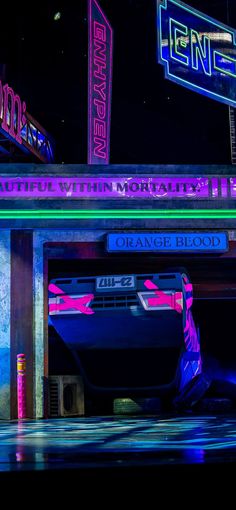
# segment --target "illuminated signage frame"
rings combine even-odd
[[[171,61],[176,61],[187,69],[189,66],[189,57],[179,50],[175,44],[177,31],[182,38],[183,50],[186,43],[183,39],[189,36],[188,26],[179,20],[169,19],[169,35],[174,32],[173,45],[171,40],[171,45],[169,42],[170,55],[170,59],[164,58],[163,54],[162,39],[162,30],[163,12],[168,10],[168,5],[174,5],[180,8],[184,12],[189,13],[197,18],[214,25],[218,29],[226,31],[232,38],[232,43],[236,50],[236,30],[189,6],[180,0],[157,0],[157,20],[158,42],[158,62],[164,66],[165,70],[165,77],[170,80],[191,90],[233,107],[236,107],[236,97],[227,97],[219,92],[217,93],[201,86],[193,82],[171,73],[170,66]],[[201,51],[203,54],[210,51],[210,40],[206,35],[204,39],[204,51],[198,47],[201,47],[198,32],[193,29],[190,30],[191,36],[197,38],[199,45],[195,49],[195,63],[194,65],[193,44],[191,44],[191,51],[192,69],[198,71],[198,64],[200,59],[202,67],[204,66],[203,58],[201,58]],[[213,49],[213,57],[208,59],[209,66],[213,68],[221,74],[230,76],[235,79],[235,87],[236,85],[236,71],[232,73],[224,68],[219,66],[219,57],[223,58],[236,65],[236,60],[225,54]],[[205,74],[211,75],[211,69],[205,69]]]
[[[1,202],[0,219],[89,219],[93,220],[104,219],[160,219],[164,220],[175,219],[236,219],[236,211],[234,204],[236,197],[236,176],[204,176],[200,177],[183,175],[177,176],[146,175],[99,176],[95,175],[71,176],[45,176],[39,175],[16,176],[12,175],[0,175],[0,198]],[[56,205],[52,208],[29,209],[27,203],[41,199],[41,203],[60,202],[60,207]],[[179,209],[162,208],[157,205],[160,200],[174,203],[174,199],[182,200],[186,207]],[[95,207],[85,208],[81,205],[82,199],[89,200],[90,207],[93,202],[103,202],[107,200],[115,206],[100,209]],[[206,201],[214,207],[207,209],[203,207],[189,209],[187,203],[196,201],[205,205]],[[69,202],[78,202],[78,208],[63,208],[62,203]],[[139,207],[140,201],[147,204],[152,200],[152,208]],[[9,200],[17,205],[14,210],[11,205],[7,210]],[[224,202],[228,206],[231,201],[233,208],[223,208]],[[131,201],[138,206],[130,208]],[[219,210],[213,205],[221,203]],[[155,185],[154,195],[150,185]],[[156,193],[156,185],[158,190],[161,194]]]
[[[63,175],[59,176],[41,175],[20,175],[15,176],[11,174],[10,176],[0,175],[0,200],[17,199],[21,200],[25,199],[64,200],[118,200],[122,201],[133,200],[148,200],[158,201],[162,200],[166,201],[180,199],[186,201],[195,200],[200,202],[206,200],[214,201],[217,200],[229,200],[236,199],[236,176],[201,176],[203,177],[180,175],[140,175],[97,175],[69,176]]]

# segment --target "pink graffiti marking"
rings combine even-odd
[[[152,282],[150,280],[146,280],[144,283],[145,287],[149,290],[154,290],[157,297],[148,299],[148,305],[151,307],[159,306],[163,305],[167,305],[172,309],[178,312],[178,313],[182,313],[183,309],[182,304],[182,293],[180,292],[175,293],[175,298],[174,303],[171,295],[164,294],[166,293],[160,290],[159,290],[157,286]]]
[[[49,284],[49,291],[56,295],[60,295],[64,303],[56,304],[58,303],[50,304],[49,307],[49,312],[57,311],[61,310],[75,309],[84,314],[89,315],[94,314],[94,311],[90,307],[86,306],[89,303],[94,299],[94,294],[88,294],[85,296],[75,299],[70,296],[65,294],[60,288],[53,284]]]
[[[191,295],[190,297],[186,297],[186,307],[188,311],[192,306],[193,302],[193,298],[192,296],[193,292],[193,288],[192,284],[188,282],[188,281],[184,276],[184,284],[185,292],[191,293]]]

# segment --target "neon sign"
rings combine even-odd
[[[118,199],[124,201],[127,199],[141,199],[164,200],[180,199],[187,200],[211,200],[236,199],[236,177],[223,176],[213,177],[208,176],[200,177],[182,176],[168,176],[146,175],[130,175],[101,177],[94,175],[77,177],[57,176],[12,176],[0,176],[0,198],[9,199],[15,198],[20,199],[28,198],[37,199],[63,199],[67,200],[74,199],[97,199],[95,200]]]
[[[1,127],[3,131],[20,144],[22,144],[22,140],[21,133],[22,127],[26,122],[25,111],[26,113],[26,103],[21,101],[19,95],[15,94],[12,88],[7,84],[3,86],[0,80],[0,113]]]
[[[164,252],[169,253],[173,252],[202,253],[206,253],[213,252],[217,253],[226,252],[228,249],[228,238],[227,233],[219,232],[203,232],[199,233],[195,232],[179,232],[160,232],[156,233],[152,232],[126,233],[109,233],[107,239],[107,248],[108,252],[153,252],[160,253]]]
[[[113,34],[112,29],[107,19],[96,0],[88,0],[89,36],[89,62],[88,97],[88,164],[109,164],[110,142],[110,128],[111,106],[112,70],[113,38]]]
[[[26,176],[18,177],[5,177],[0,176],[0,198],[49,198],[80,199],[94,198],[95,199],[110,199],[114,198],[123,200],[128,198],[159,199],[183,198],[190,199],[194,198],[199,199],[204,199],[216,196],[216,185],[219,189],[220,180],[206,177],[153,177],[145,176],[99,177],[95,176],[89,177],[44,177],[38,176],[30,177]]]
[[[46,131],[40,125],[26,110],[26,103],[20,99],[19,95],[15,93],[13,89],[7,84],[3,85],[0,80],[0,131],[4,138],[1,137],[0,151],[7,156],[11,154],[9,146],[9,143],[13,142],[22,151],[26,153],[32,153],[41,161],[45,163],[52,163],[54,159],[53,148],[53,143]]]
[[[170,80],[206,96],[234,107],[236,106],[236,31],[178,0],[158,0],[158,60],[165,68],[165,77]]]

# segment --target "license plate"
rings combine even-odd
[[[135,281],[135,277],[132,275],[121,275],[117,276],[107,276],[97,277],[96,280],[96,290],[99,291],[110,291],[115,289],[118,290],[124,290],[128,289],[133,290],[136,288]]]

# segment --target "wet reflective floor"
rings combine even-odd
[[[75,468],[96,463],[103,466],[107,463],[122,462],[167,464],[171,463],[182,464],[228,462],[236,461],[236,414],[228,416],[213,416],[153,417],[99,417],[45,420],[46,421],[0,422],[0,471],[33,469],[40,470],[70,466]]]
[[[81,481],[85,477],[90,480],[102,475],[106,481],[112,476],[116,479],[122,477],[140,479],[142,483],[151,479],[166,480],[177,475],[182,479],[188,477],[193,484],[194,477],[202,474],[202,481],[212,472],[222,480],[223,476],[236,473],[236,415],[203,416],[195,415],[175,416],[99,417],[60,419],[40,421],[8,422],[0,422],[0,483],[7,474],[21,477],[27,474],[27,480],[30,480],[30,474],[56,473],[59,482],[61,472],[65,482],[65,474],[70,481],[74,478]]]

